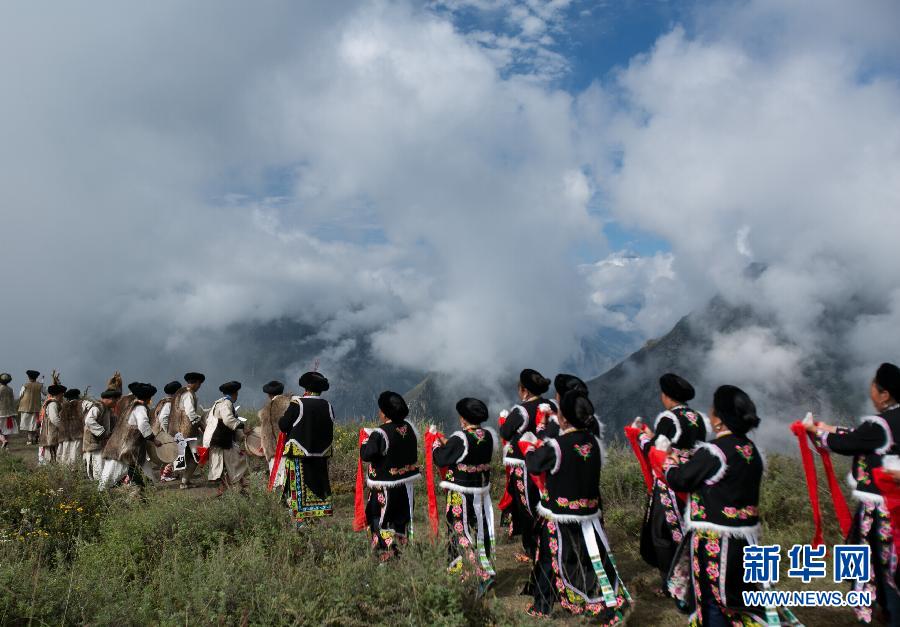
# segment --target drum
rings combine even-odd
[[[262,430],[260,426],[256,426],[247,433],[244,441],[246,450],[248,454],[259,457],[264,457],[264,451],[262,441]]]
[[[147,451],[151,461],[159,465],[165,465],[173,463],[178,456],[179,452],[179,448],[173,436],[164,431],[162,431],[155,436],[157,442],[161,442],[161,446],[157,447],[153,442],[147,444]]]

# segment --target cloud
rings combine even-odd
[[[353,351],[359,337],[370,337],[381,360],[423,370],[478,369],[488,378],[527,361],[551,368],[573,352],[586,325],[587,293],[569,250],[585,239],[602,240],[599,221],[587,211],[594,188],[576,144],[572,95],[535,81],[531,71],[513,71],[456,28],[446,14],[404,2],[340,2],[314,7],[284,1],[257,12],[237,3],[161,3],[130,10],[113,3],[96,3],[88,10],[0,9],[0,62],[10,95],[0,105],[5,140],[0,149],[0,179],[5,197],[0,217],[6,237],[0,255],[7,269],[4,356],[15,369],[38,363],[60,367],[71,379],[99,380],[117,366],[130,376],[156,380],[188,367],[207,367],[212,376],[238,376],[243,363],[219,363],[206,348],[227,339],[234,324],[263,324],[286,317],[310,325],[335,356]],[[535,5],[516,22],[530,42],[554,29],[556,9]],[[256,346],[241,349],[249,360]]]
[[[844,356],[847,375],[859,389],[880,361],[900,359],[884,320],[896,320],[900,274],[894,241],[900,225],[900,92],[895,63],[900,47],[883,26],[900,20],[897,4],[882,2],[862,8],[841,3],[784,3],[760,1],[722,5],[698,18],[700,26],[690,32],[679,26],[658,39],[651,51],[637,57],[612,80],[580,95],[580,109],[607,133],[596,163],[598,182],[613,219],[669,241],[679,289],[698,299],[718,292],[770,319],[789,345],[811,355],[825,347]],[[770,339],[755,332],[730,347],[742,350],[755,342],[758,348],[742,368],[727,370],[737,380],[752,379],[771,351]],[[742,276],[750,259],[766,264],[768,270],[754,282]]]

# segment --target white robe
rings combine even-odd
[[[236,429],[243,423],[238,418],[235,412],[233,403],[230,398],[226,397],[217,401],[211,408],[203,436],[203,446],[209,449],[208,466],[208,480],[213,481],[222,478],[223,473],[227,473],[228,479],[234,482],[240,481],[249,469],[247,460],[240,447],[240,441],[236,441],[232,448],[226,449],[210,446],[212,436],[220,420],[229,429]],[[239,430],[238,438],[242,437],[243,430]]]

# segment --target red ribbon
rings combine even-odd
[[[437,538],[438,534],[438,524],[439,522],[433,464],[433,451],[434,443],[444,436],[441,432],[434,433],[427,431],[425,435],[425,452],[426,482],[428,505],[428,516],[433,538]],[[441,474],[444,475],[443,469]]]
[[[197,447],[198,457],[198,466],[204,466],[208,462],[209,452],[209,448],[200,446]]]
[[[646,487],[648,493],[652,491],[653,481],[651,475],[651,470],[648,462],[641,449],[638,439],[642,430],[632,426],[625,426],[624,430],[626,438],[629,442],[632,449],[640,464]]]
[[[823,545],[822,520],[818,494],[816,470],[805,427],[800,421],[796,421],[789,427],[797,438],[800,450],[802,463],[806,480],[808,493],[812,509],[814,526],[814,536],[812,542],[813,547]]]
[[[504,493],[498,505],[498,509],[502,512],[509,508],[512,504],[512,497],[509,492],[509,488],[511,469],[509,466],[505,466],[505,477],[506,477]]]
[[[900,555],[900,487],[894,477],[882,468],[876,468],[872,471],[875,484],[885,499],[885,504],[889,512],[893,534],[893,540],[896,554]]]
[[[519,440],[518,445],[520,451],[523,457],[527,457],[528,453],[543,447],[543,440],[539,440],[535,443]],[[545,490],[545,477],[544,473],[535,474],[529,473],[529,476],[537,488],[539,492],[543,493]]]
[[[843,493],[836,477],[829,452],[825,448],[818,446],[810,433],[810,438],[813,442],[821,458],[830,490],[834,510],[844,537],[848,535],[851,525],[851,515]]]
[[[267,490],[272,491],[278,474],[280,465],[282,461],[286,435],[284,432],[279,432],[276,444],[275,456],[273,462],[273,464],[268,483]]]
[[[364,496],[365,483],[363,469],[363,463],[361,457],[358,460],[358,464],[355,491],[353,530],[360,531],[367,527],[367,522],[365,513]],[[359,448],[364,445],[368,439],[369,435],[365,429],[359,429]]]

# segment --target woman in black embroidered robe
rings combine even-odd
[[[378,402],[381,425],[370,431],[366,440],[360,447],[360,457],[368,466],[366,481],[369,491],[365,512],[371,535],[372,548],[383,562],[399,554],[401,549],[413,536],[413,513],[414,497],[413,482],[421,477],[418,464],[418,435],[412,424],[405,420],[409,412],[407,405],[401,395],[387,391],[379,396]]]
[[[868,582],[853,582],[853,589],[872,593],[881,607],[889,614],[891,624],[900,624],[900,597],[891,567],[898,557],[893,554],[893,530],[884,499],[873,478],[874,469],[882,466],[885,456],[900,454],[900,404],[900,370],[895,364],[885,363],[879,367],[870,386],[870,398],[878,415],[861,418],[859,426],[853,429],[832,426],[821,422],[808,425],[807,429],[816,434],[821,446],[835,453],[853,456],[851,475],[848,479],[858,504],[850,531],[846,540],[847,544],[868,544],[871,548],[870,556],[872,576]],[[858,620],[865,623],[871,623],[873,607],[854,607]]]
[[[278,424],[279,430],[286,434],[283,452],[284,468],[284,480],[283,496],[297,525],[301,526],[310,520],[333,515],[333,501],[329,477],[328,461],[332,454],[334,413],[331,404],[320,395],[330,388],[327,378],[317,372],[306,372],[299,380],[299,384],[306,391],[302,397],[293,397]]]
[[[464,398],[457,403],[456,409],[460,419],[461,429],[435,443],[433,458],[435,465],[446,469],[446,474],[439,486],[447,491],[446,517],[448,533],[448,550],[451,572],[462,571],[464,561],[468,563],[482,582],[482,593],[490,586],[496,573],[492,561],[494,546],[494,519],[490,494],[491,462],[499,443],[497,434],[491,428],[483,426],[488,417],[488,408],[482,401],[472,398]]]
[[[620,623],[631,604],[631,598],[617,572],[602,522],[602,510],[599,483],[602,462],[600,441],[586,429],[594,415],[593,405],[584,393],[573,391],[562,397],[559,436],[539,442],[534,435],[521,437],[520,448],[524,449],[528,473],[543,475],[543,486],[537,510],[541,521],[538,550],[532,577],[534,602],[527,612],[533,617],[549,616],[556,599],[566,609],[575,614],[587,614],[597,617],[603,626]]]
[[[667,596],[666,581],[676,550],[684,535],[683,514],[685,504],[662,479],[655,475],[653,489],[649,496],[642,527],[640,547],[642,557],[646,563],[660,571],[662,587],[658,594]],[[695,397],[694,388],[688,381],[672,373],[667,373],[660,378],[660,397],[665,410],[657,416],[652,430],[646,424],[639,440],[645,457],[660,437],[665,437],[678,452],[688,452],[698,443],[706,440],[706,417],[688,407],[687,403]]]
[[[726,385],[716,389],[710,420],[716,436],[711,442],[699,444],[686,460],[673,450],[664,465],[666,481],[673,490],[688,493],[688,517],[685,521],[686,534],[675,556],[668,582],[669,593],[691,613],[690,624],[711,626],[766,624],[763,608],[753,608],[743,605],[742,591],[756,589],[756,584],[743,583],[743,548],[759,542],[759,494],[764,468],[762,456],[746,433],[760,425],[755,406],[747,394],[737,387]]]

